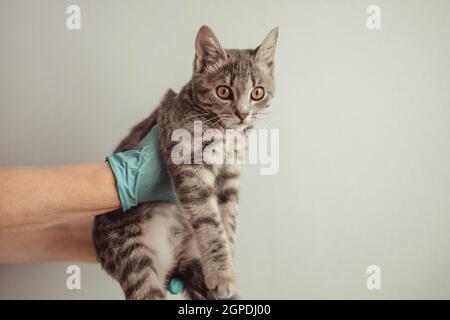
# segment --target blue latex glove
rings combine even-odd
[[[176,199],[167,171],[161,158],[159,144],[160,130],[157,124],[151,130],[138,145],[135,149],[117,153],[106,158],[114,174],[123,212],[143,202],[158,201],[175,203]]]

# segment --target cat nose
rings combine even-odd
[[[237,110],[236,109],[235,114],[242,122],[248,115],[248,113],[241,112]]]

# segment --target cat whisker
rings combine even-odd
[[[271,115],[284,116],[288,114],[282,113],[270,113],[262,112],[258,112],[258,115]]]
[[[259,121],[260,119],[267,127],[271,128],[275,128],[277,127],[272,124],[266,121],[265,119],[258,117],[255,116],[254,119]]]
[[[217,128],[217,126],[221,123],[223,119],[219,117],[217,121],[213,123],[214,124],[210,127],[213,128]]]
[[[211,119],[209,119],[204,122],[203,121],[203,125],[205,125],[209,124],[214,121],[220,118],[217,116],[212,117]]]
[[[207,112],[203,113],[201,113],[192,115],[185,119],[184,120],[186,121],[196,117],[199,117],[204,116],[210,114]]]

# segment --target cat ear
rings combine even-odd
[[[269,33],[258,48],[255,49],[255,60],[259,63],[264,65],[268,68],[271,73],[274,68],[274,63],[276,46],[278,37],[278,26],[271,31]]]
[[[195,42],[195,54],[194,71],[201,72],[206,66],[216,64],[220,60],[225,60],[227,56],[224,49],[223,49],[214,33],[209,27],[204,25],[199,30]]]

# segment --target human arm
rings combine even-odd
[[[59,224],[76,219],[91,217],[120,208],[125,211],[138,204],[149,201],[156,201],[175,202],[175,196],[166,170],[161,159],[159,148],[159,127],[155,126],[134,149],[114,154],[108,157],[106,162],[49,167],[0,167],[0,231],[13,228],[24,228],[49,226]]]
[[[87,218],[120,208],[120,202],[116,187],[115,179],[108,162],[81,164],[50,167],[0,167],[0,230],[15,228],[26,228],[51,226],[78,219]]]
[[[92,218],[88,217],[49,227],[23,230],[7,230],[0,233],[0,264],[18,264],[39,262],[60,261],[69,261],[92,262],[96,262],[96,256],[92,240]]]

